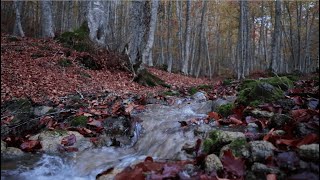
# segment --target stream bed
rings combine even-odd
[[[141,122],[135,125],[135,130],[133,139],[131,145],[123,147],[112,147],[90,148],[82,151],[63,154],[27,154],[17,159],[13,159],[1,160],[1,179],[12,180],[25,180],[29,179],[40,180],[55,180],[59,179],[82,180],[91,180],[96,179],[96,175],[109,168],[114,168],[113,173],[103,179],[110,179],[126,167],[143,161],[147,156],[151,156],[154,160],[184,160],[193,159],[192,155],[188,154],[182,150],[185,145],[193,146],[198,138],[203,139],[206,132],[215,128],[213,124],[209,125],[202,122],[206,118],[208,112],[212,111],[213,101],[190,99],[176,99],[172,105],[148,104],[145,111],[131,115],[141,120]],[[193,120],[194,123],[183,128],[181,125],[181,121],[189,122]]]

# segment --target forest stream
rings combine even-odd
[[[52,154],[28,154],[21,158],[1,161],[1,179],[13,180],[34,179],[46,179],[50,180],[63,179],[72,179],[76,180],[85,179],[95,179],[97,174],[109,168],[114,168],[113,173],[103,179],[112,178],[118,171],[118,173],[126,167],[142,161],[149,155],[156,160],[186,160],[194,157],[182,150],[183,146],[194,145],[198,138],[204,138],[206,130],[212,129],[215,125],[202,123],[207,116],[207,113],[212,111],[212,101],[202,100],[191,98],[175,99],[175,101],[172,105],[148,104],[145,111],[131,115],[142,120],[140,123],[135,124],[135,129],[131,144],[125,147],[112,147],[92,148],[82,151],[62,155]],[[187,127],[182,127],[181,122],[185,122],[192,119],[196,122],[192,125]],[[201,133],[195,133],[196,131]]]

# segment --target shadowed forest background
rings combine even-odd
[[[1,31],[20,36],[41,37],[57,37],[67,31],[73,31],[77,29],[84,23],[88,25],[90,32],[90,40],[100,47],[113,51],[123,52],[125,45],[129,44],[130,57],[134,62],[137,50],[144,54],[144,63],[150,66],[162,67],[170,72],[182,72],[187,75],[212,77],[216,75],[231,76],[242,78],[254,72],[268,70],[278,74],[290,73],[296,71],[304,73],[316,71],[319,63],[319,1],[190,1],[117,1],[108,1],[1,1]],[[151,37],[153,43],[148,43],[148,41]]]

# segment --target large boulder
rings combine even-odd
[[[78,151],[82,151],[88,148],[92,147],[92,143],[82,135],[79,133],[75,131],[44,131],[36,135],[29,138],[31,140],[39,140],[42,146],[42,150],[46,153],[58,153],[60,148],[59,147],[63,146],[61,142],[63,138],[71,135],[75,135],[76,140],[74,144],[70,147],[78,148]]]
[[[7,147],[3,153],[1,153],[2,157],[7,158],[14,158],[19,157],[24,155],[24,152],[18,148],[12,147]]]
[[[233,103],[236,101],[237,97],[235,96],[226,96],[228,97],[220,98],[219,98],[213,101],[212,107],[213,111],[217,111],[217,108],[221,107],[220,106],[228,104]]]
[[[114,136],[121,135],[130,135],[131,129],[131,122],[129,118],[122,116],[118,116],[120,117],[108,117],[104,122],[105,133],[108,135]]]

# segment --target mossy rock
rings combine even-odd
[[[83,127],[86,126],[88,119],[88,117],[81,115],[82,116],[77,116],[72,119],[70,123],[72,127],[73,126],[79,126]]]
[[[231,84],[232,80],[233,79],[224,79],[223,81],[223,85],[225,85],[226,86]]]
[[[286,90],[289,88],[293,87],[293,84],[291,80],[290,80],[286,77],[278,78],[280,77],[272,77],[272,78],[256,80],[244,80],[240,86],[240,90],[238,93],[238,97],[236,101],[237,104],[256,106],[264,103],[271,102],[284,98],[284,90]]]
[[[220,106],[217,108],[217,112],[224,117],[226,117],[232,114],[232,110],[234,109],[234,104],[232,103],[227,103],[229,104],[224,104]]]
[[[210,153],[212,151],[212,147],[213,147],[215,143],[212,139],[208,138],[204,140],[203,145],[203,151],[206,153]]]
[[[179,96],[180,95],[179,92],[170,90],[169,91],[165,91],[163,94],[163,95],[168,96]]]
[[[197,88],[200,90],[205,90],[213,88],[212,87],[212,86],[204,84],[203,85],[199,85]]]
[[[69,32],[65,32],[58,37],[58,41],[62,43],[63,43],[63,45],[69,48],[71,48],[81,52],[87,52],[92,50],[92,43],[89,38],[89,29],[86,22],[84,22],[79,28],[73,31]]]
[[[193,95],[199,91],[200,90],[196,87],[191,87],[190,89],[189,87],[188,93],[191,95]]]
[[[64,67],[68,67],[72,66],[72,62],[68,59],[64,58],[60,59],[59,58],[58,64],[59,66]]]
[[[101,70],[102,68],[102,67],[92,56],[88,55],[83,55],[85,56],[79,57],[75,60],[77,60],[85,67],[92,70]]]
[[[144,86],[154,87],[155,86],[160,85],[164,87],[170,88],[170,85],[166,84],[163,80],[156,76],[152,74],[148,71],[146,69],[142,69],[138,74],[137,77],[135,77],[134,81]]]

